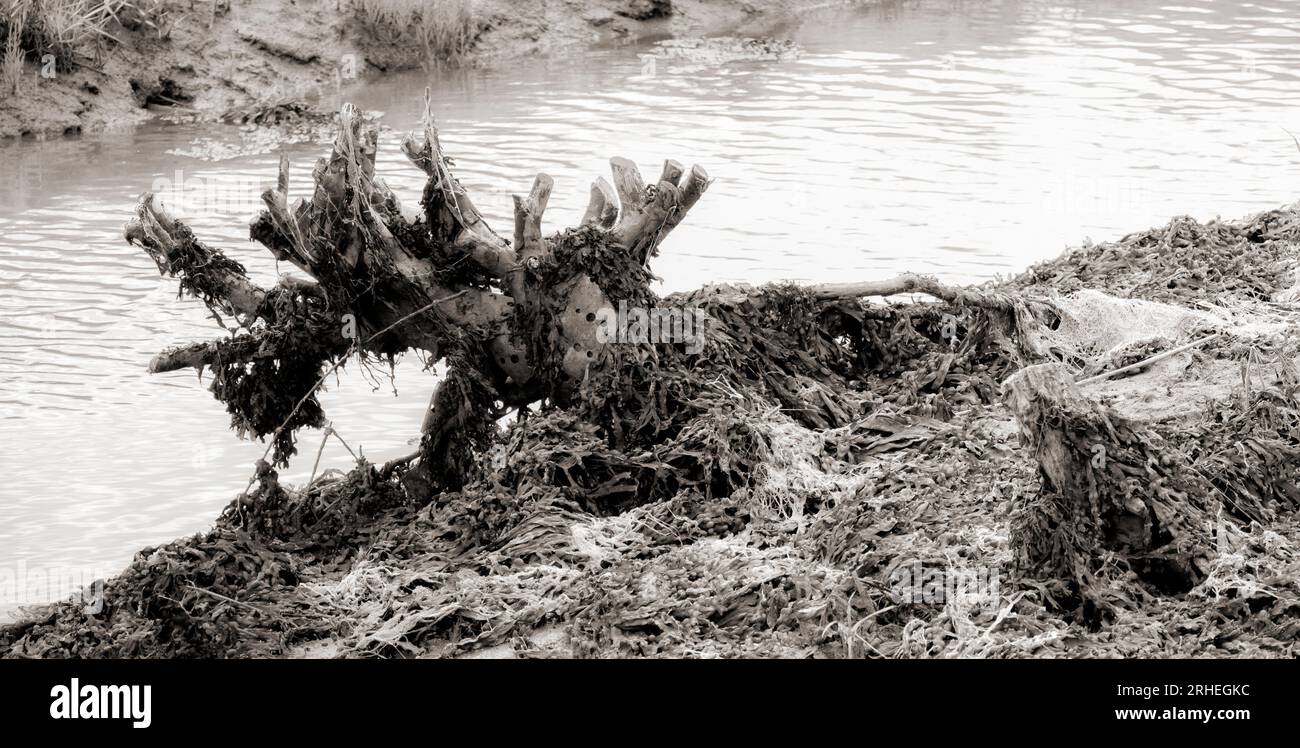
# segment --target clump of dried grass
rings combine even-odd
[[[353,7],[357,17],[367,29],[383,38],[391,40],[409,40],[415,42],[423,51],[427,62],[432,63],[457,59],[466,53],[473,44],[483,25],[473,0],[353,0]]]
[[[29,55],[40,56],[53,55],[56,64],[63,68],[68,67],[76,54],[90,44],[116,38],[111,30],[114,25],[148,25],[157,28],[161,17],[166,14],[170,0],[0,0],[0,37],[4,42],[4,56],[0,66],[0,85],[13,94],[17,93],[24,62]]]
[[[0,84],[10,95],[17,95],[25,56],[27,51],[23,45],[24,35],[27,31],[29,15],[32,9],[33,0],[0,0],[0,28],[4,31],[3,36],[5,43],[3,60],[0,64]]]
[[[754,484],[749,493],[756,511],[772,513],[775,517],[788,518],[800,527],[804,524],[806,513],[815,512],[823,505],[831,505],[837,500],[852,495],[865,480],[848,469],[847,464],[826,453],[826,432],[810,429],[782,414],[775,407],[759,418],[769,446],[767,458],[757,467]]]

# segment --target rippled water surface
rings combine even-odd
[[[666,244],[656,267],[668,291],[720,281],[877,279],[909,268],[964,282],[1008,274],[1088,237],[1102,240],[1165,221],[1174,214],[1232,217],[1294,201],[1300,191],[1300,152],[1289,132],[1300,131],[1300,0],[1259,3],[1131,0],[1104,2],[960,2],[954,0],[826,10],[785,31],[805,49],[800,59],[768,62],[643,62],[644,46],[607,49],[580,58],[521,62],[502,70],[399,76],[343,93],[399,131],[417,126],[424,86],[431,86],[442,139],[476,201],[499,227],[508,227],[509,194],[526,192],[536,171],[547,171],[557,182],[546,218],[552,230],[572,223],[585,205],[587,186],[613,154],[631,157],[655,175],[663,158],[702,163],[718,181]],[[153,126],[81,141],[24,142],[0,150],[0,524],[0,573],[36,576],[115,571],[139,548],[203,529],[246,480],[262,448],[231,435],[224,412],[191,372],[147,376],[147,359],[165,345],[213,336],[215,328],[197,302],[175,302],[175,282],[160,279],[149,258],[120,239],[137,195],[160,180],[183,179],[192,228],[270,281],[277,268],[246,235],[261,187],[275,174],[275,153],[213,163],[167,154],[201,137],[232,137],[220,128]],[[340,434],[375,459],[407,451],[430,391],[430,377],[409,361],[398,367],[396,386],[351,370],[323,398]],[[418,201],[419,175],[400,157],[393,132],[383,135],[380,172],[410,203]],[[299,192],[305,192],[319,146],[289,146]],[[287,475],[304,479],[319,436],[303,433],[302,455]],[[346,468],[347,452],[331,445],[323,464]]]

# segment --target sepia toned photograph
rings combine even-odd
[[[1300,644],[1300,0],[0,0],[0,659],[69,661],[32,686],[42,720],[106,718],[141,729],[164,717],[160,680],[74,667],[101,660],[636,660],[1042,660],[1293,660]],[[1249,721],[1259,683],[1191,668],[1182,679],[1102,676],[1094,720]]]

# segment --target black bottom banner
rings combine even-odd
[[[1294,661],[1203,660],[1191,661],[532,661],[10,661],[0,662],[0,713],[9,734],[24,727],[41,736],[125,731],[131,737],[200,735],[206,728],[300,738],[345,729],[438,729],[436,725],[475,724],[508,733],[521,728],[530,739],[611,720],[635,727],[636,738],[655,734],[733,737],[748,731],[763,734],[782,723],[801,733],[826,730],[829,737],[866,718],[866,725],[961,736],[1012,734],[1046,737],[1078,732],[1121,735],[1289,727],[1296,721],[1293,684],[1297,671]]]

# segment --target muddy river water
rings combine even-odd
[[[424,87],[430,85],[443,141],[461,178],[491,221],[508,228],[510,194],[526,192],[536,171],[555,177],[547,229],[569,225],[582,213],[590,180],[607,172],[607,157],[623,154],[655,173],[664,157],[704,164],[717,181],[663,248],[655,268],[668,291],[719,281],[872,279],[911,269],[966,283],[1012,273],[1088,238],[1100,241],[1163,222],[1175,214],[1234,217],[1300,199],[1300,75],[1300,0],[1253,3],[1196,0],[922,1],[820,11],[783,31],[804,50],[796,60],[717,63],[712,59],[647,61],[648,46],[624,46],[551,61],[525,60],[499,70],[404,74],[341,92],[400,132],[418,125]],[[175,282],[161,279],[149,258],[120,239],[137,196],[154,185],[170,184],[194,230],[270,282],[277,268],[246,233],[261,189],[274,177],[276,152],[210,161],[172,154],[201,138],[233,138],[228,128],[155,125],[73,141],[22,142],[0,148],[0,532],[0,609],[61,594],[67,581],[114,573],[138,548],[202,530],[245,483],[263,447],[232,435],[224,411],[192,373],[145,374],[150,355],[168,344],[211,337],[216,329],[197,301],[175,302]],[[408,451],[430,391],[429,376],[413,360],[398,366],[394,385],[352,369],[322,399],[340,434],[375,460]],[[395,131],[383,135],[379,172],[414,205],[421,177],[399,154]],[[300,194],[323,146],[288,146]],[[300,458],[286,473],[289,481],[305,479],[320,435],[304,433]],[[351,458],[332,444],[322,464],[345,469]]]

